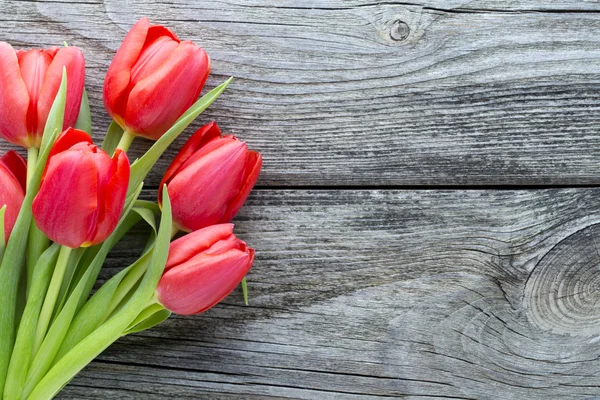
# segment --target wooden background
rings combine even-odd
[[[258,251],[249,280],[251,305],[244,308],[239,290],[209,312],[193,318],[174,317],[160,327],[121,340],[85,369],[58,397],[66,399],[262,398],[341,399],[405,397],[435,399],[600,399],[600,107],[600,2],[596,0],[413,0],[409,2],[361,0],[156,0],[0,1],[0,38],[18,47],[59,45],[65,40],[84,49],[96,138],[99,142],[109,122],[102,107],[101,88],[104,73],[126,31],[141,16],[171,26],[182,38],[194,40],[211,54],[214,69],[206,88],[212,88],[232,74],[236,78],[224,95],[198,121],[217,120],[224,131],[236,134],[264,154],[264,169],[257,188],[236,220],[236,232]],[[103,276],[109,276],[137,256],[141,246],[134,240],[113,253]],[[145,196],[151,198],[173,151],[151,176]],[[139,141],[135,155],[149,144]],[[191,130],[175,144],[180,147]]]

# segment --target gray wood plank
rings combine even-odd
[[[99,141],[109,121],[102,114],[101,86],[103,74],[126,31],[142,14],[173,27],[182,37],[192,39],[207,49],[214,62],[209,88],[233,74],[237,79],[219,101],[200,120],[216,119],[226,131],[240,136],[265,155],[264,172],[258,184],[264,186],[368,185],[599,184],[598,90],[600,82],[600,7],[597,1],[567,1],[417,0],[409,2],[374,2],[366,0],[253,1],[132,1],[104,0],[24,2],[1,0],[0,38],[18,46],[61,44],[64,39],[83,48],[88,62],[88,84],[95,117],[96,137]],[[160,176],[157,172],[147,183],[157,185]]]
[[[575,399],[600,397],[597,379],[600,368],[599,262],[600,212],[598,189],[557,189],[528,191],[296,190],[259,190],[254,193],[236,221],[236,232],[258,250],[255,264],[249,276],[251,305],[245,308],[238,290],[220,305],[198,317],[174,317],[156,329],[121,339],[68,386],[60,398],[264,398],[345,399],[405,396],[412,398],[519,399]],[[112,264],[106,272],[115,273],[118,265]]]

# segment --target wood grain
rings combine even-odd
[[[599,281],[600,189],[495,190],[496,185],[600,185],[598,113],[600,106],[600,2],[592,0],[521,1],[455,0],[372,1],[368,0],[221,0],[134,0],[26,1],[0,0],[0,38],[18,47],[57,45],[65,40],[84,49],[97,142],[109,122],[103,113],[101,93],[103,75],[127,30],[141,15],[171,26],[183,38],[193,40],[208,51],[214,63],[208,89],[234,74],[236,78],[228,90],[197,122],[216,119],[226,132],[234,133],[265,155],[264,170],[257,189],[236,219],[236,233],[257,250],[257,259],[249,278],[251,306],[243,306],[239,290],[206,314],[191,318],[175,317],[155,329],[120,340],[87,368],[58,396],[65,399],[264,399],[375,399],[400,397],[438,399],[587,399],[600,397],[600,336]],[[140,231],[112,252],[101,277],[105,279],[135,259],[143,243]],[[485,186],[490,190],[417,190],[411,186]],[[156,186],[174,148],[145,183]],[[131,154],[138,155],[150,144],[141,140]],[[154,191],[148,188],[143,196],[153,199]]]
[[[237,77],[227,92],[201,118],[201,122],[216,119],[226,131],[238,135],[265,155],[264,171],[259,186],[456,185],[594,185],[599,183],[598,91],[600,83],[600,7],[597,1],[450,1],[374,2],[366,0],[255,1],[178,1],[105,0],[21,2],[1,0],[0,38],[18,46],[40,46],[68,42],[83,47],[88,64],[88,84],[95,117],[96,139],[100,140],[109,120],[103,114],[101,91],[103,75],[127,29],[144,14],[155,22],[168,24],[184,38],[191,39],[208,50],[214,63],[209,88],[231,75]],[[155,186],[173,151],[147,183]]]
[[[392,397],[479,399],[575,399],[600,397],[597,377],[600,370],[600,312],[598,306],[600,213],[598,188],[524,191],[260,190],[253,194],[236,221],[236,232],[258,250],[255,265],[249,276],[251,306],[244,307],[238,290],[220,305],[199,317],[175,317],[159,327],[121,340],[78,376],[62,393],[61,398],[121,399],[126,398],[322,398],[344,399]]]

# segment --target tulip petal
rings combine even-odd
[[[48,67],[37,105],[38,121],[37,133],[41,138],[47,118],[61,83],[63,66],[66,68],[67,76],[67,92],[64,116],[63,129],[74,126],[77,120],[82,100],[85,76],[85,62],[82,52],[76,47],[69,47],[61,48],[56,54],[52,62]]]
[[[29,96],[26,85],[22,78],[18,62],[17,56],[12,46],[5,42],[0,42],[0,137],[14,144],[25,147],[29,147],[30,145],[27,134],[27,112],[29,105]]]
[[[0,190],[0,208],[5,205],[7,206],[4,217],[4,227],[5,241],[7,242],[17,218],[25,195],[25,191],[21,183],[10,168],[4,161],[8,161],[9,165],[15,162],[7,159],[8,152],[7,154],[0,159],[0,183],[2,186],[2,190]],[[10,155],[8,158],[13,158]]]
[[[130,82],[130,73],[145,43],[149,28],[149,20],[144,17],[139,20],[130,30],[123,41],[108,69],[103,87],[105,105],[108,112],[113,118],[117,115],[124,115],[125,109],[118,108],[117,104],[124,93]]]
[[[150,75],[156,70],[169,58],[172,53],[178,46],[178,42],[163,36],[155,40],[150,44],[146,44],[142,50],[135,64],[131,70],[130,84],[133,86]]]
[[[95,214],[98,206],[97,199],[98,186],[96,165],[90,153],[72,150],[59,153],[52,157],[49,161],[45,177],[38,193],[32,204],[33,215],[38,228],[52,240],[60,244],[74,248],[80,247],[84,243],[89,240],[96,228]]]
[[[213,155],[222,153],[225,148],[229,148],[237,146],[242,147],[244,146],[244,143],[238,140],[229,134],[228,136],[217,138],[207,143],[201,147],[195,152],[183,163],[179,169],[176,174],[184,170],[209,154],[213,153]]]
[[[48,159],[50,159],[57,154],[65,151],[80,143],[86,143],[93,144],[92,139],[86,132],[72,128],[68,128],[58,136],[53,145],[51,149],[49,154]],[[45,175],[48,169],[49,162],[45,168],[44,172],[42,175],[42,180]]]
[[[102,182],[99,188],[99,204],[98,225],[94,236],[90,243],[94,244],[102,242],[113,232],[119,221],[124,205],[129,182],[130,168],[129,162],[126,153],[119,149],[117,149],[113,157],[109,168],[104,168],[98,165],[99,173],[99,182]],[[101,154],[108,159],[108,155],[103,152]]]
[[[36,49],[25,51],[19,51],[17,54],[22,77],[26,86],[30,97],[30,101],[28,109],[27,122],[27,130],[30,135],[34,134],[38,132],[38,118],[37,105],[48,67],[51,63],[54,55],[58,49],[55,47],[48,51]],[[32,138],[32,142],[36,142],[36,138]]]
[[[232,220],[239,211],[248,197],[254,186],[259,176],[262,165],[262,158],[261,154],[255,151],[249,151],[247,155],[245,175],[243,179],[243,185],[236,197],[230,202],[227,210],[223,216],[220,222],[228,222]]]
[[[195,258],[193,262],[189,262],[165,272],[159,283],[157,291],[158,300],[168,309],[178,314],[185,315],[197,314],[205,311],[215,305],[227,296],[241,281],[250,269],[252,256],[248,253],[237,250],[231,250],[222,254],[216,255],[205,255]]]
[[[86,143],[93,144],[92,138],[84,131],[72,128],[69,128],[63,132],[59,135],[54,143],[49,155],[49,158],[57,154],[67,150],[79,143]]]
[[[158,38],[163,37],[167,37],[179,43],[181,41],[178,37],[170,28],[160,25],[151,25],[148,30],[145,43],[144,45],[146,46],[150,44]]]
[[[207,154],[176,174],[167,186],[172,203],[173,220],[177,226],[186,231],[193,231],[211,225],[219,223],[226,212],[229,203],[239,191],[244,170],[247,150],[245,143],[236,141],[219,140],[226,144]],[[216,141],[208,144],[213,145]]]
[[[181,149],[168,168],[158,188],[162,188],[169,180],[192,155],[199,149],[209,142],[221,137],[221,132],[215,121],[213,121],[198,129],[187,141]],[[161,204],[162,198],[162,190],[158,190],[158,198],[159,204]]]
[[[196,231],[186,235],[172,242],[169,251],[169,257],[164,271],[166,271],[177,265],[181,264],[198,254],[209,248],[215,243],[233,235],[233,224],[220,224],[210,226]]]
[[[129,128],[139,135],[156,140],[170,128],[175,122],[196,100],[207,77],[210,69],[210,62],[207,54],[201,49],[189,42],[181,42],[168,59],[155,71],[144,79],[138,82],[130,92],[125,111],[125,118]]]
[[[96,243],[95,239],[99,229],[102,231],[105,230],[100,227],[101,222],[104,218],[106,213],[105,204],[106,206],[106,198],[111,195],[107,192],[108,183],[116,171],[116,165],[106,152],[100,151],[94,145],[89,147],[94,150],[91,154],[95,164],[97,175],[97,203],[98,205],[94,217],[95,221],[97,221],[96,228],[91,234],[90,240],[82,246],[86,247]],[[75,146],[74,149],[78,147],[80,146]]]
[[[89,134],[92,132],[92,127],[91,114],[87,92],[84,87],[78,116],[74,126],[74,128],[81,130]]]
[[[235,235],[231,235],[228,237],[220,240],[213,244],[210,248],[207,249],[202,253],[206,254],[215,255],[220,254],[232,249],[237,249],[242,251],[246,251],[246,243],[239,239]]]
[[[2,165],[14,176],[17,181],[21,186],[24,193],[26,189],[27,167],[25,159],[15,151],[9,151],[0,158],[0,166]]]

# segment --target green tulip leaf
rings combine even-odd
[[[123,135],[123,129],[114,121],[112,121],[108,129],[102,144],[102,149],[106,151],[110,155],[114,154],[115,150]]]
[[[153,209],[149,209],[144,207],[138,207],[134,206],[133,211],[137,213],[147,224],[153,228],[154,232],[157,232],[156,215],[157,214]],[[138,203],[137,201],[135,205],[139,204]]]
[[[172,313],[159,304],[152,304],[142,311],[138,317],[134,320],[124,333],[126,335],[133,333],[137,333],[151,328],[161,323],[167,319]]]
[[[134,207],[139,208],[145,208],[152,211],[156,213],[157,215],[161,213],[160,207],[159,207],[157,203],[151,201],[143,200],[137,200],[134,206]]]
[[[87,92],[84,87],[78,118],[76,122],[74,128],[81,130],[91,135],[92,133],[92,126],[91,115],[88,97]]]
[[[142,276],[145,271],[149,263],[151,256],[151,251],[148,251],[134,263],[122,270],[105,283],[84,305],[74,318],[70,326],[63,342],[55,358],[55,363],[84,338],[91,333],[107,319],[116,307],[113,303],[119,303],[126,293],[119,293],[119,289],[123,281],[131,276],[131,271],[141,271]]]
[[[133,190],[141,181],[143,181],[154,165],[172,142],[184,131],[187,126],[193,122],[195,118],[217,99],[229,84],[233,78],[231,76],[229,79],[199,99],[183,114],[167,132],[159,138],[149,150],[139,159],[134,162],[131,167],[130,183],[129,190]]]
[[[50,110],[44,129],[40,151],[42,153],[47,150],[47,148],[53,145],[56,138],[63,130],[64,117],[64,113],[66,105],[66,97],[67,83],[66,68],[63,66],[63,73],[61,85]],[[38,164],[43,164],[45,168],[46,160],[38,159]]]

